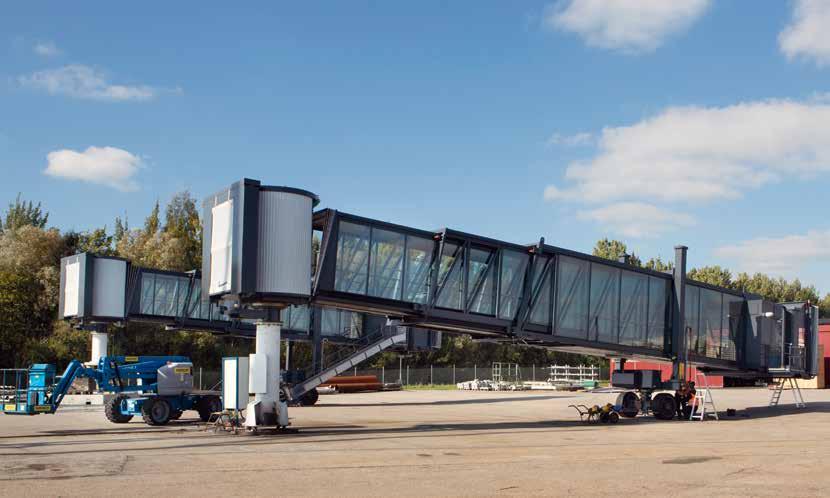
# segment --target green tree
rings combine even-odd
[[[35,275],[4,268],[0,270],[0,365],[11,367],[23,367],[34,361],[46,359],[39,354],[32,354],[38,341],[44,340],[50,333],[54,310],[42,297],[44,293],[43,286]]]
[[[195,201],[188,190],[175,194],[166,208],[165,224],[163,230],[167,236],[168,244],[176,244],[180,253],[181,265],[193,269],[201,268],[202,250],[201,237],[202,227]]]
[[[729,270],[716,265],[714,266],[708,266],[700,268],[693,268],[687,273],[687,277],[690,279],[709,284],[726,288],[733,288],[732,276]]]
[[[661,272],[671,272],[673,269],[673,263],[669,262],[664,262],[659,256],[655,258],[651,258],[642,266],[645,268],[656,271]]]
[[[43,229],[47,225],[49,214],[43,211],[39,202],[36,206],[32,201],[23,201],[19,193],[15,201],[9,204],[4,220],[0,225],[0,233],[5,232],[13,231],[25,226],[31,226]]]
[[[821,318],[826,318],[830,317],[830,293],[825,294],[824,298],[819,302],[820,314]]]
[[[67,249],[70,254],[77,254],[87,252],[103,256],[111,256],[115,254],[114,243],[114,236],[108,234],[105,227],[83,232],[68,232],[64,236]]]
[[[605,238],[598,241],[597,242],[594,247],[592,253],[595,256],[615,261],[619,261],[622,256],[627,255],[629,256],[629,264],[636,266],[642,266],[640,260],[635,254],[629,253],[627,246],[624,242]]]

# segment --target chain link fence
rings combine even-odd
[[[452,385],[462,382],[466,382],[474,380],[493,379],[493,370],[492,365],[481,366],[475,365],[471,367],[440,366],[426,367],[381,368],[369,369],[358,368],[343,373],[342,376],[357,375],[375,375],[381,383],[399,383],[403,386]],[[201,390],[221,390],[221,371],[198,368],[194,370],[194,388]],[[520,381],[547,381],[550,375],[550,366],[531,365],[519,367]],[[609,370],[607,365],[599,368],[599,379],[606,382],[609,378]]]

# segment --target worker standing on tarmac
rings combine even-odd
[[[695,382],[693,381],[686,383],[684,382],[681,386],[675,393],[675,397],[678,419],[683,420],[687,419],[689,414],[687,408],[694,399],[696,394],[695,386]]]

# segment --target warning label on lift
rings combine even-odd
[[[191,371],[190,367],[175,367],[174,369],[174,373],[179,374],[189,374],[192,372]]]
[[[35,411],[38,412],[50,412],[51,410],[51,405],[36,405],[35,407]]]
[[[138,356],[125,356],[124,361],[128,363],[138,362]]]
[[[16,405],[14,404],[8,404],[4,405],[4,411],[16,411]]]

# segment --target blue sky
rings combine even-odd
[[[567,0],[514,2],[266,2],[242,7],[216,2],[147,2],[132,7],[102,2],[11,3],[0,21],[0,203],[22,192],[26,199],[42,200],[55,226],[82,230],[107,224],[124,215],[139,225],[157,198],[163,202],[184,188],[201,197],[243,176],[313,190],[324,206],[422,228],[450,227],[516,242],[532,242],[541,236],[556,245],[588,252],[599,237],[621,238],[640,255],[671,257],[675,243],[689,245],[691,265],[722,264],[734,270],[762,271],[794,277],[830,293],[830,225],[824,209],[830,171],[830,36],[830,5],[822,0],[744,2],[713,0]]]

